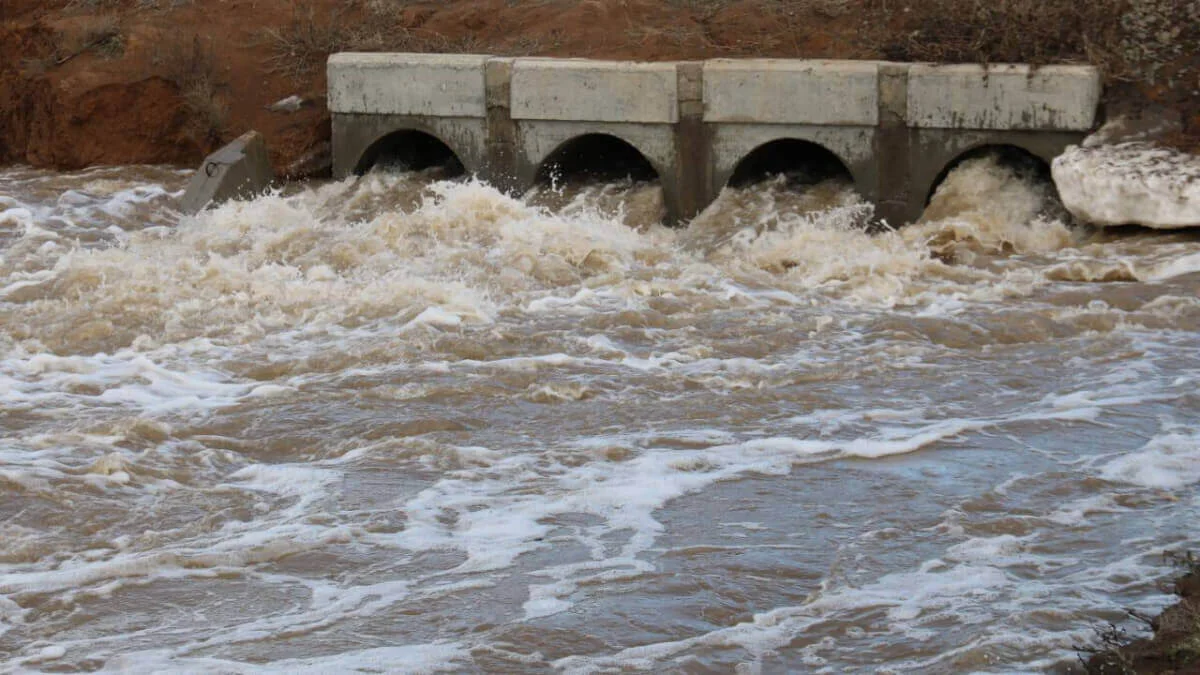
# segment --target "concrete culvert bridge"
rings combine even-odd
[[[759,146],[738,164],[729,180],[729,186],[735,188],[745,187],[781,175],[787,176],[788,185],[799,187],[817,184],[825,180],[836,179],[852,185],[853,177],[850,171],[834,153],[816,143],[795,139],[781,139]]]
[[[637,182],[658,180],[658,173],[646,158],[633,146],[617,137],[605,134],[588,134],[566,142],[553,152],[539,167],[535,180],[538,185],[557,184],[570,184],[588,182],[611,182],[623,180],[631,180]]]
[[[437,167],[442,167],[447,178],[462,175],[466,171],[462,162],[448,146],[433,135],[415,130],[402,130],[388,134],[368,147],[356,164],[355,173],[360,176],[377,166],[385,169],[399,171],[417,171]]]
[[[656,169],[668,221],[689,220],[711,203],[724,186],[753,180],[767,173],[849,171],[858,194],[876,205],[875,214],[895,226],[916,221],[947,166],[965,153],[985,145],[1020,147],[1047,162],[1084,138],[1100,118],[1101,79],[1097,68],[1071,65],[975,64],[938,65],[861,61],[753,59],[647,63],[461,55],[344,53],[330,56],[328,85],[335,176],[358,169],[364,150],[397,129],[424,129],[450,146],[467,171],[510,193],[522,193],[557,170],[563,178],[651,177],[639,159]],[[836,167],[826,155],[787,139],[822,147],[842,161]],[[637,158],[614,139],[623,139],[636,150]]]

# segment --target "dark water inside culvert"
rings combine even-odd
[[[1155,584],[1172,574],[1159,553],[1196,545],[1200,474],[1200,256],[1196,234],[1114,236],[1069,228],[1045,215],[1046,191],[984,159],[957,168],[921,223],[871,236],[859,229],[871,212],[845,185],[830,181],[796,193],[779,180],[731,191],[686,229],[664,229],[657,187],[620,183],[512,199],[483,184],[385,172],[229,205],[177,224],[171,212],[187,175],[156,168],[114,168],[62,175],[12,168],[0,179],[0,669],[190,671],[721,672],[1014,672],[1064,667],[1101,622],[1121,619],[1123,606],[1153,611],[1169,602]]]

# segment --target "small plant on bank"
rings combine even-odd
[[[1185,571],[1174,583],[1173,591],[1181,600],[1153,618],[1133,610],[1126,610],[1129,616],[1145,624],[1154,633],[1151,638],[1133,639],[1123,629],[1111,623],[1097,630],[1096,644],[1077,647],[1085,672],[1091,675],[1130,675],[1138,673],[1172,673],[1193,672],[1200,664],[1200,559],[1190,552],[1164,552],[1164,559]]]
[[[116,16],[107,14],[89,18],[80,24],[78,30],[61,33],[56,36],[55,51],[52,66],[61,65],[89,51],[93,52],[105,58],[117,58],[124,53],[125,39]]]
[[[211,48],[203,43],[198,35],[190,41],[171,42],[164,52],[158,55],[157,60],[165,78],[177,87],[183,106],[188,118],[187,133],[202,146],[212,146],[223,140],[227,126],[229,108],[220,95],[221,83],[215,57]]]
[[[264,29],[261,35],[271,52],[265,62],[269,71],[286,75],[295,80],[300,80],[322,64],[328,55],[345,47],[348,42],[348,35],[342,30],[338,9],[332,9],[328,17],[318,17],[315,6],[310,1],[295,6],[290,21],[282,26]]]

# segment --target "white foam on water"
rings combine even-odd
[[[771,437],[733,441],[718,430],[694,430],[676,438],[708,446],[686,450],[649,446],[616,455],[619,460],[581,463],[567,458],[555,460],[525,454],[505,457],[491,452],[484,467],[460,469],[398,506],[409,516],[403,532],[379,538],[379,542],[413,551],[454,549],[468,556],[451,574],[474,574],[512,567],[520,556],[544,548],[555,517],[570,514],[586,514],[602,518],[605,532],[630,532],[616,556],[594,541],[590,546],[595,560],[586,565],[551,568],[537,573],[558,579],[553,585],[533,584],[524,608],[527,620],[571,609],[570,597],[582,583],[613,574],[639,574],[647,570],[637,556],[651,547],[663,528],[655,512],[682,495],[698,492],[715,483],[748,474],[785,475],[798,464],[842,458],[874,459],[911,453],[976,431],[1029,421],[1092,419],[1093,413],[1082,415],[1074,408],[1041,407],[995,419],[912,420],[908,425],[870,424],[870,433],[859,436],[855,427],[846,427],[847,437],[815,439]],[[638,445],[637,438],[591,438],[579,448],[604,458],[611,447]],[[847,420],[873,420],[873,413],[846,413]],[[889,409],[877,412],[884,419],[909,416]]]
[[[222,373],[171,369],[134,350],[124,350],[112,355],[100,354],[89,356],[60,356],[44,353],[29,354],[22,349],[10,351],[8,358],[0,359],[0,402],[11,407],[37,406],[42,409],[73,409],[83,405],[115,405],[140,409],[149,413],[179,412],[185,410],[204,412],[227,406],[254,392],[254,384],[233,382]],[[169,358],[167,349],[160,357]]]
[[[938,639],[946,630],[949,619],[958,627],[994,625],[990,630],[976,631],[956,648],[939,649],[931,656],[894,662],[888,672],[926,672],[931,669],[974,670],[989,663],[987,654],[1019,652],[1027,657],[1020,666],[993,659],[989,664],[1010,673],[1012,669],[1059,667],[1077,645],[1088,642],[1087,629],[1058,630],[1044,625],[1043,601],[1053,597],[1053,607],[1061,613],[1086,609],[1092,598],[1078,596],[1078,588],[1112,589],[1114,578],[1146,579],[1161,576],[1161,568],[1153,565],[1157,552],[1138,554],[1059,581],[1043,583],[1006,570],[1029,565],[1039,557],[1023,552],[1033,540],[1002,535],[995,537],[970,539],[949,548],[944,558],[925,561],[915,571],[890,573],[862,586],[841,585],[816,591],[804,605],[783,607],[755,614],[751,620],[689,638],[622,649],[605,656],[570,656],[553,664],[567,673],[593,673],[624,669],[657,670],[680,662],[690,654],[701,654],[717,650],[740,649],[746,654],[739,667],[762,668],[763,659],[776,656],[785,649],[814,656],[822,653],[821,664],[853,653],[852,663],[865,666],[864,649],[869,651],[872,638],[887,636],[912,646]],[[1167,599],[1157,595],[1141,605],[1149,612]],[[830,634],[830,627],[840,625],[854,628]]]
[[[1100,475],[1107,480],[1150,488],[1174,490],[1200,482],[1200,433],[1189,429],[1176,429],[1154,437],[1139,450],[1120,456],[1104,466]]]
[[[216,658],[190,657],[179,657],[166,650],[127,653],[115,657],[106,663],[106,670],[117,672],[233,673],[251,675],[265,675],[275,673],[301,673],[315,675],[334,672],[384,672],[416,675],[458,671],[469,659],[469,652],[461,645],[452,641],[427,644],[382,647],[352,651],[322,657],[283,659],[264,664],[253,664]]]
[[[1158,282],[1193,273],[1200,272],[1200,253],[1192,253],[1157,265],[1142,277],[1146,280]]]
[[[478,182],[379,173],[229,204],[167,226],[155,208],[176,193],[173,184],[127,185],[103,173],[42,193],[0,198],[0,418],[18,430],[0,437],[0,491],[34,510],[43,503],[109,517],[39,529],[22,511],[0,527],[11,547],[0,565],[0,636],[37,636],[4,666],[31,667],[94,656],[106,669],[257,672],[468,669],[493,632],[447,632],[447,642],[382,648],[373,636],[340,654],[290,659],[288,639],[323,638],[421,608],[430,627],[451,612],[435,601],[451,597],[464,608],[493,588],[525,591],[485,611],[514,610],[510,625],[552,626],[611,590],[653,583],[664,507],[723,482],[797,476],[815,462],[877,463],[973,452],[976,438],[1093,427],[1120,411],[1158,404],[1181,406],[1196,364],[1178,363],[1190,311],[1184,289],[1120,310],[1122,298],[1065,309],[1044,304],[1047,293],[1128,273],[1134,280],[1182,283],[1195,267],[1188,244],[1093,243],[1047,214],[1048,192],[995,163],[974,160],[949,175],[922,224],[872,235],[863,229],[871,208],[845,185],[829,182],[797,194],[781,181],[724,193],[714,208],[683,231],[660,227],[661,190],[644,184],[590,187],[558,205],[514,198]],[[809,629],[866,624],[870,631],[799,645],[809,663],[836,669],[840,656],[897,639],[921,643],[948,625],[1003,625],[1005,616],[1041,610],[1061,588],[1024,577],[1026,569],[1063,562],[1043,550],[1053,528],[1089,528],[1129,510],[1108,491],[1028,519],[1033,533],[984,535],[936,529],[941,554],[844,587],[827,577],[806,604],[764,612],[737,626],[619,652],[568,657],[555,664],[564,670],[661,669],[697,649],[737,647],[756,659],[793,643]],[[233,579],[283,602],[254,615],[216,618],[180,633],[65,633],[51,618],[28,609],[43,602],[107,617],[103,604],[129,591],[172,594],[170,583],[199,585]],[[1035,382],[1024,395],[992,361],[1012,357],[1013,379],[1029,369],[997,337],[1030,316],[1052,323],[1117,311],[1139,311],[1180,330],[1165,338],[1132,319],[1099,338],[1028,331],[1076,360],[1051,371],[1063,385]],[[1190,430],[1167,430],[1132,455],[1072,467],[1101,474],[1119,490],[1187,488]],[[1068,648],[1084,627],[1008,625],[901,669],[939,668],[995,643],[1042,654]],[[1099,589],[1124,575],[1157,573],[1138,559],[1081,572],[1076,580]],[[1064,602],[1069,611],[1092,611],[1103,601],[1100,593]],[[758,516],[738,534],[767,537],[776,524]],[[1111,364],[1138,349],[1143,368],[1126,372]],[[938,330],[969,334],[957,347],[939,343]],[[273,660],[260,664],[239,660],[248,644]],[[327,575],[287,570],[325,562],[337,561]],[[986,395],[958,380],[994,377]],[[448,625],[493,623],[482,615]],[[512,415],[531,420],[512,435]],[[863,328],[891,321],[880,335]]]

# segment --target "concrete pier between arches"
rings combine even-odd
[[[334,173],[340,176],[366,171],[384,150],[402,149],[405,138],[429,136],[451,152],[464,169],[508,191],[522,191],[548,176],[572,147],[587,147],[587,161],[627,160],[632,147],[661,182],[670,220],[688,220],[710,203],[750,156],[776,150],[771,166],[792,161],[800,171],[810,161],[825,167],[834,157],[862,195],[876,204],[877,215],[896,226],[918,219],[936,182],[963,156],[989,146],[1016,148],[1048,163],[1100,122],[1101,80],[1097,70],[1089,66],[943,65],[858,61],[752,59],[651,63],[458,55],[342,53],[329,58],[329,105],[333,118]]]

